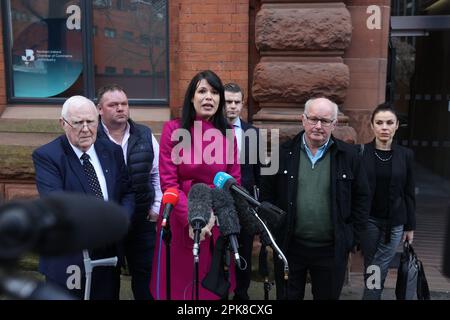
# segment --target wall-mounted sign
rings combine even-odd
[[[12,69],[14,86],[14,97],[40,97],[44,98],[59,95],[73,86],[80,78],[83,70],[82,51],[82,43],[80,6],[73,3],[78,1],[61,1],[48,1],[28,2],[27,6],[18,1],[15,9],[16,15],[12,16],[14,41],[12,49],[13,61]],[[16,17],[27,17],[22,19],[13,19]]]

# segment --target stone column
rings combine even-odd
[[[364,143],[373,139],[373,135],[370,125],[370,116],[374,108],[380,103],[385,101],[388,52],[389,26],[390,14],[390,0],[346,0],[347,7],[351,15],[353,28],[351,45],[346,49],[344,57],[344,63],[350,68],[350,83],[344,105],[344,112],[349,118],[349,124],[354,127],[358,134],[358,143]]]
[[[343,59],[344,51],[349,47],[352,33],[352,23],[350,13],[344,3],[340,2],[316,3],[281,3],[275,1],[263,1],[255,19],[255,42],[260,58],[259,63],[255,67],[253,75],[252,93],[257,106],[258,112],[253,116],[254,124],[261,128],[280,128],[280,136],[281,140],[291,137],[301,129],[300,117],[303,112],[304,104],[310,97],[319,96],[324,96],[334,101],[341,106],[345,100],[350,81],[350,71]],[[352,142],[356,140],[356,131],[348,125],[348,117],[341,111],[338,118],[338,126],[335,131],[335,135],[344,140]]]

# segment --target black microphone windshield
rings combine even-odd
[[[202,183],[197,183],[192,186],[188,194],[188,221],[191,226],[198,225],[197,227],[203,228],[208,222],[211,214],[212,206],[212,198],[211,189],[206,184]]]
[[[104,201],[94,197],[81,194],[60,193],[30,201],[21,201],[11,202],[0,208],[0,259],[16,259],[28,250],[32,250],[43,255],[57,255],[66,254],[86,249],[95,249],[121,240],[128,231],[128,217],[123,208],[116,204]]]
[[[213,197],[213,204],[214,212],[218,219],[219,227],[220,230],[223,235],[226,236],[233,234],[239,234],[240,230],[240,226],[239,221],[234,204],[233,198],[227,190],[215,188],[216,189],[212,189]]]
[[[239,220],[241,226],[247,233],[251,235],[258,234],[263,232],[263,228],[258,220],[250,210],[251,207],[247,201],[238,195],[231,193],[236,207]]]
[[[264,201],[263,201],[258,209],[258,212],[261,218],[266,222],[268,226],[274,230],[278,229],[286,214],[284,211],[268,202]]]

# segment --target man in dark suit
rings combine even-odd
[[[97,109],[92,101],[82,96],[73,96],[64,103],[61,114],[60,123],[66,134],[35,150],[32,155],[36,176],[36,185],[41,197],[52,193],[63,192],[82,193],[100,198],[106,201],[114,201],[123,205],[129,214],[134,210],[134,196],[129,191],[128,177],[121,148],[108,141],[96,141],[98,121]],[[84,269],[82,251],[80,253],[55,257],[40,257],[39,271],[46,276],[47,281],[61,286],[77,297],[82,298],[84,290]],[[99,267],[93,268],[90,299],[118,299],[120,286],[120,263],[115,267]],[[95,259],[119,256],[120,262],[121,249],[117,244],[90,251],[90,258]]]
[[[243,108],[243,100],[244,96],[240,87],[234,83],[229,83],[224,86],[225,92],[225,114],[228,121],[235,131],[238,147],[240,153],[241,173],[241,183],[243,187],[247,189],[252,196],[257,196],[260,174],[260,163],[258,160],[258,129],[247,123],[241,120],[240,116]],[[244,270],[236,269],[236,284],[234,300],[249,300],[248,291],[251,279],[251,264],[254,235],[246,233],[242,228],[239,236],[240,248],[240,255],[247,261],[247,266]]]

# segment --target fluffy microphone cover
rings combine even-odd
[[[212,189],[213,199],[213,206],[214,212],[218,219],[220,232],[225,236],[232,234],[239,234],[240,230],[239,218],[238,218],[234,204],[234,200],[229,192],[223,189],[214,188],[216,189]]]
[[[203,183],[193,184],[188,194],[188,220],[191,225],[199,222],[202,229],[208,222],[210,217],[212,206],[212,198],[211,189],[205,184]]]

